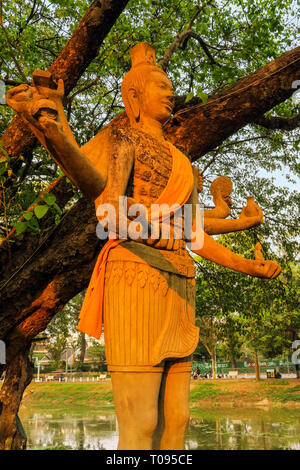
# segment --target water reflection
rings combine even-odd
[[[40,411],[31,413],[25,412],[21,413],[21,417],[28,439],[28,449],[57,448],[66,447],[71,449],[84,450],[117,449],[118,433],[116,419],[113,412],[94,411],[87,414],[86,411],[79,411],[69,413],[60,411],[48,412],[44,413]]]
[[[252,411],[248,417],[244,410],[239,411],[240,416],[226,416],[227,410],[220,410],[212,412],[199,410],[195,415],[194,411],[186,435],[185,449],[190,450],[220,450],[224,449],[233,450],[250,450],[255,449],[264,450],[285,449],[300,450],[300,410],[281,410],[276,412],[275,416],[271,414]],[[94,410],[80,409],[74,410],[73,408],[68,411],[54,409],[50,411],[22,409],[21,418],[28,437],[28,449],[61,448],[95,450],[105,449],[114,451],[117,447],[118,433],[116,418],[113,410]]]
[[[214,417],[204,417],[206,418],[192,417],[186,437],[186,449],[195,449],[202,450],[206,449],[217,450],[264,450],[287,449],[300,450],[300,417],[299,410],[285,410],[277,411],[275,416],[258,413],[255,417],[255,411],[252,411],[252,417],[247,417],[238,419],[224,416],[226,412],[223,409],[219,418],[214,412]]]

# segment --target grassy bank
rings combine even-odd
[[[191,391],[190,396],[191,408],[222,407],[262,407],[266,406],[285,407],[300,407],[300,381],[295,379],[283,380],[254,382],[254,380],[220,380],[212,381],[204,380],[195,382],[191,382]],[[33,383],[27,388],[23,399],[22,406],[28,407],[35,406],[51,406],[56,407],[74,406],[113,407],[113,398],[110,380],[99,383]]]
[[[82,406],[86,405],[104,407],[112,406],[113,397],[112,394],[111,382],[109,381],[98,383],[32,383],[26,390],[23,398],[22,405],[27,406],[42,406],[44,405],[58,407],[62,407],[70,405],[74,406],[78,405]]]
[[[203,381],[191,385],[191,391],[190,395],[191,407],[204,407],[208,406],[213,407],[222,407],[226,406],[231,407],[253,407],[273,406],[300,407],[300,381],[295,379],[287,380],[274,380],[276,381],[263,380],[259,382],[252,380],[244,379],[246,380],[235,380],[229,381],[225,380],[215,381]]]

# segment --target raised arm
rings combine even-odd
[[[236,271],[244,273],[255,277],[270,278],[272,279],[277,277],[281,271],[281,267],[276,262],[268,260],[258,259],[252,260],[246,259],[234,253],[220,244],[206,233],[202,231],[201,236],[200,237],[198,232],[198,238],[200,241],[197,246],[195,242],[197,237],[192,237],[192,241],[189,248],[195,253],[205,258],[218,264]],[[191,199],[196,211],[198,211],[198,217],[200,213],[198,201],[196,188],[195,187]],[[196,217],[194,217],[193,229],[193,233],[195,233],[196,227]],[[197,230],[203,230],[199,224],[198,225]]]
[[[62,79],[58,81],[57,88],[51,81],[51,77],[45,72],[34,73],[34,86],[21,85],[8,91],[6,98],[8,105],[21,114],[22,118],[26,121],[40,142],[67,176],[78,186],[86,197],[93,200],[104,190],[107,180],[107,158],[105,146],[99,145],[90,146],[88,153],[79,147],[72,133],[63,110],[62,99],[64,92]],[[92,163],[98,160],[98,166]]]
[[[204,230],[207,234],[212,235],[222,234],[249,229],[258,225],[263,222],[263,213],[261,209],[258,205],[253,202],[248,209],[249,201],[247,205],[242,211],[239,219],[227,219],[211,218],[207,218],[204,211]]]
[[[230,215],[232,202],[230,195],[232,191],[232,184],[231,179],[227,176],[220,176],[213,181],[210,187],[210,191],[212,195],[215,205],[214,209],[204,210],[204,230],[207,234],[212,235],[223,234],[242,230],[246,230],[252,227],[259,225],[263,220],[263,213],[261,209],[254,201],[252,197],[248,198],[246,207],[244,207],[240,215],[239,219],[232,219],[224,220]],[[194,172],[194,178],[198,174]]]

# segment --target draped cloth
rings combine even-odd
[[[105,276],[106,265],[110,251],[124,241],[124,239],[110,239],[105,244],[98,256],[85,297],[79,317],[78,330],[88,335],[99,339],[101,335],[102,329],[104,290]],[[170,216],[169,206],[172,212],[185,204],[189,198],[194,185],[194,181],[192,167],[190,161],[185,155],[168,141],[170,151],[172,158],[172,167],[168,183],[159,197],[153,204],[166,206],[156,212],[151,211],[151,206],[148,210],[148,220],[158,220],[161,222]],[[99,204],[100,197],[95,200],[96,211]]]

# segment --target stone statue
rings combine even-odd
[[[55,85],[47,72],[35,71],[32,86],[22,85],[9,91],[7,95],[7,103],[22,115],[40,141],[67,175],[82,191],[85,196],[95,201],[100,228],[109,232],[109,239],[99,254],[80,315],[79,330],[99,339],[102,329],[103,317],[107,365],[111,375],[114,400],[119,427],[119,449],[183,449],[185,429],[189,418],[189,387],[193,352],[198,344],[198,328],[194,326],[195,304],[195,270],[192,258],[186,249],[187,240],[195,253],[224,266],[256,277],[275,278],[282,270],[274,261],[244,259],[219,244],[208,235],[246,229],[262,222],[262,210],[254,203],[235,220],[226,219],[230,212],[232,184],[227,176],[216,180],[211,187],[216,208],[205,212],[204,230],[195,224],[198,207],[199,173],[191,167],[190,159],[165,139],[162,127],[172,113],[174,97],[172,86],[167,76],[156,64],[154,48],[147,43],[140,43],[131,49],[132,67],[122,82],[122,97],[130,124],[129,128],[119,128],[112,124],[79,149],[70,129],[62,108],[63,84],[60,79]],[[103,204],[113,206],[117,221],[109,231],[112,221],[101,211]],[[188,204],[193,208],[191,224],[187,221],[181,209]],[[129,211],[137,204],[145,208],[143,216],[137,218]],[[164,204],[178,208],[168,215],[156,206]],[[193,243],[196,235],[201,230],[202,243]],[[170,230],[163,232],[168,220]],[[122,210],[126,201],[127,210]]]

